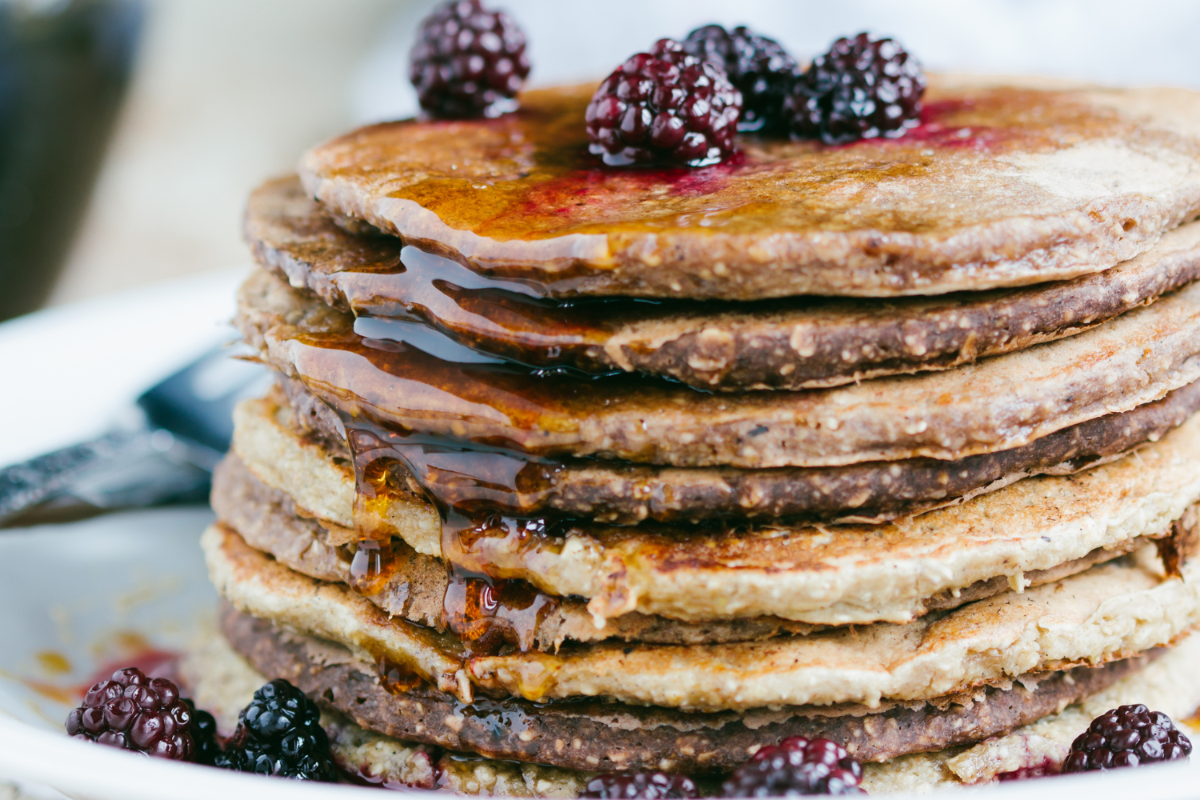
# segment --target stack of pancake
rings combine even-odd
[[[660,770],[716,777],[789,735],[831,737],[865,763],[868,790],[981,780],[1059,760],[1095,712],[1123,702],[1145,702],[1181,719],[1200,705],[1200,680],[1186,674],[1200,651],[1200,563],[1193,559],[1200,489],[1200,121],[1200,95],[1180,90],[1115,90],[935,77],[924,123],[903,138],[836,146],[746,138],[732,163],[700,169],[607,169],[587,155],[583,114],[592,86],[526,92],[519,112],[493,120],[391,123],[364,128],[309,151],[294,176],[267,183],[251,195],[245,229],[260,269],[241,287],[237,325],[279,378],[271,394],[238,408],[234,446],[213,482],[218,523],[203,535],[227,644],[263,677],[290,679],[324,707],[344,764],[369,743],[392,754],[369,778],[498,793],[577,795],[592,773]]]

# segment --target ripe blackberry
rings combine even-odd
[[[218,739],[216,720],[209,712],[196,709],[192,700],[184,698],[184,702],[192,714],[191,732],[194,743],[194,761],[199,764],[213,765],[221,752],[221,748]]]
[[[816,58],[795,83],[785,102],[785,111],[790,118],[792,136],[798,138],[819,138],[830,145],[880,137],[897,137],[918,123],[926,82],[921,64],[892,38],[875,38],[865,32],[851,38],[838,39],[827,53]]]
[[[657,800],[698,798],[700,794],[694,782],[685,776],[655,772],[651,773],[622,774],[614,773],[600,775],[592,779],[581,796],[585,798],[601,798],[605,800]]]
[[[164,678],[151,679],[135,667],[115,671],[110,680],[101,681],[92,686],[85,696],[82,706],[71,711],[66,722],[67,733],[73,737],[160,757],[184,761],[195,761],[195,743],[193,737],[193,715],[190,705],[181,699],[178,686]]]
[[[328,737],[319,723],[320,711],[301,691],[284,680],[274,680],[259,689],[248,706],[241,711],[236,731],[226,744],[226,750],[217,757],[215,766],[264,775],[327,782],[335,781],[335,772],[331,759]]]
[[[420,27],[417,42],[410,54],[409,78],[416,89],[421,107],[435,117],[449,118],[496,117],[517,107],[516,97],[530,71],[524,32],[505,12],[485,9],[478,0],[449,0],[436,8]]]
[[[1072,773],[1141,765],[1187,758],[1193,748],[1190,742],[1176,727],[1166,714],[1149,711],[1145,705],[1123,705],[1096,718],[1085,732],[1075,740],[1063,765],[1063,773]]]
[[[662,38],[646,53],[635,54],[619,67],[600,85],[587,107],[586,121],[591,151],[612,166],[655,162],[693,166],[702,166],[717,163],[733,152],[736,129],[743,105],[742,97],[720,66],[688,54],[679,42]]]
[[[840,745],[830,740],[821,738],[810,740],[800,735],[783,740],[779,745],[763,747],[747,762],[740,767],[721,785],[721,796],[742,798],[789,797],[824,794],[835,795],[864,793],[858,788],[862,774],[861,764]]]
[[[683,42],[684,49],[696,57],[716,63],[724,68],[731,82],[742,93],[744,108],[737,129],[744,131],[774,132],[786,129],[783,107],[784,101],[797,77],[799,70],[797,63],[776,41],[753,32],[743,25],[730,30],[713,23],[691,31]]]

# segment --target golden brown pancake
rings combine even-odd
[[[888,375],[945,369],[1077,333],[1185,285],[1200,275],[1200,224],[1190,224],[1168,234],[1146,253],[1103,272],[1022,289],[893,300],[802,298],[756,303],[601,301],[561,304],[530,297],[524,284],[486,280],[449,259],[404,246],[398,238],[372,233],[351,233],[338,226],[292,177],[269,182],[250,195],[244,232],[260,265],[338,309],[372,317],[413,316],[469,347],[540,368],[569,367],[591,373],[622,371],[665,376],[699,388],[721,390],[814,388],[832,386]]]
[[[902,625],[884,623],[753,642],[683,646],[606,643],[548,653],[516,651],[474,656],[461,640],[388,616],[344,585],[325,583],[300,575],[248,546],[235,531],[218,524],[207,529],[201,541],[216,590],[240,611],[293,631],[334,641],[368,660],[385,659],[411,676],[469,703],[478,694],[538,701],[596,698],[696,712],[735,711],[793,705],[861,704],[873,709],[888,701],[922,701],[1080,664],[1103,664],[1171,644],[1191,631],[1200,619],[1199,569],[1193,559],[1184,564],[1179,578],[1168,578],[1152,549],[1019,594],[1011,592]]]
[[[1108,268],[1147,250],[1162,234],[1200,213],[1200,94],[1181,89],[1111,90],[1080,86],[1046,91],[1006,78],[963,80],[933,75],[927,95],[925,124],[897,139],[872,139],[841,147],[783,140],[741,139],[742,158],[704,169],[610,169],[588,154],[584,113],[593,85],[526,92],[518,112],[493,120],[385,123],[357,130],[308,151],[298,169],[307,191],[332,211],[367,223],[419,246],[451,256],[484,275],[517,279],[550,296],[609,295],[719,299],[755,299],[806,294],[889,296],[986,289],[1070,278]]]
[[[1194,418],[1161,441],[1114,462],[1072,476],[1031,478],[964,503],[895,523],[827,526],[777,523],[742,527],[697,528],[677,525],[618,527],[579,524],[564,526],[559,533],[521,537],[444,535],[437,511],[420,496],[390,499],[376,528],[390,531],[418,553],[459,564],[465,571],[527,581],[552,596],[587,598],[591,614],[603,620],[634,612],[696,622],[774,616],[815,624],[850,624],[884,619],[902,623],[932,608],[946,608],[947,598],[998,578],[1018,586],[1035,574],[1086,558],[1096,549],[1122,550],[1136,538],[1167,536],[1179,520],[1191,531],[1186,509],[1200,498],[1200,418]],[[260,483],[286,494],[301,514],[317,519],[347,542],[354,541],[354,471],[275,421],[269,401],[244,403],[236,412],[234,452]]]
[[[924,457],[952,460],[1019,447],[1064,428],[1154,401],[1200,377],[1200,287],[1197,283],[1081,334],[943,372],[888,378],[824,390],[713,394],[632,375],[590,380],[562,376],[539,376],[505,365],[442,358],[439,348],[446,342],[400,342],[361,333],[355,319],[295,290],[265,272],[255,272],[240,290],[237,325],[273,368],[304,383],[310,392],[346,414],[413,436],[441,438],[545,458],[591,457],[687,467],[719,465],[750,468],[833,466]]]

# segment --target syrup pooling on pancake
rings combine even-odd
[[[300,172],[309,193],[341,214],[362,219],[411,243],[454,255],[482,274],[536,282],[548,296],[624,296],[758,299],[803,294],[890,296],[1021,285],[1098,271],[1145,251],[1162,232],[1195,215],[1200,198],[1186,176],[1200,163],[1198,142],[1120,114],[1085,92],[1050,92],[1004,86],[942,88],[933,80],[925,123],[901,139],[864,141],[847,146],[743,138],[741,160],[695,170],[603,169],[587,152],[584,113],[592,86],[526,92],[520,111],[501,119],[463,122],[396,122],[364,128],[314,149],[301,162]],[[1060,191],[1064,182],[1079,181],[1078,158],[1096,165],[1098,191]],[[1096,250],[1096,259],[1079,259],[1080,247]]]

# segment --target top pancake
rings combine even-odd
[[[520,112],[492,120],[387,123],[361,129],[308,151],[298,168],[307,191],[333,211],[457,259],[481,273],[520,280],[549,296],[611,295],[743,299],[812,294],[885,297],[1022,285],[1098,272],[1148,249],[1161,234],[1200,213],[1200,94],[1183,90],[1034,89],[1003,79],[964,81],[937,77],[930,82],[925,123],[901,139],[864,141],[848,146],[743,138],[740,156],[726,164],[695,170],[610,169],[587,154],[584,111],[593,86],[557,88],[525,93]]]

